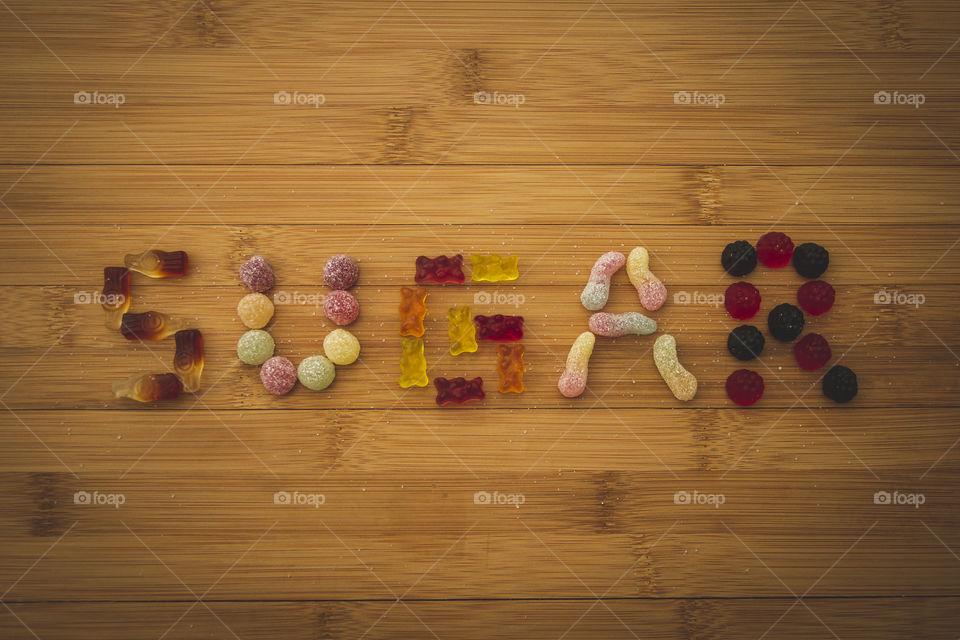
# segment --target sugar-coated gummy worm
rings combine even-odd
[[[595,311],[602,309],[606,305],[609,295],[610,282],[614,273],[624,266],[626,259],[622,253],[612,251],[604,254],[597,260],[591,270],[590,277],[580,297],[582,305],[588,310]]]
[[[588,370],[588,363],[595,344],[595,335],[588,331],[580,334],[573,344],[567,356],[566,367],[558,382],[558,389],[563,396],[573,398],[582,394],[586,386]]]
[[[679,363],[677,355],[675,338],[668,334],[663,334],[656,339],[653,350],[654,360],[658,371],[675,397],[682,401],[690,401],[696,394],[698,385],[696,378]]]
[[[589,319],[588,324],[590,331],[597,335],[608,337],[616,337],[628,335],[649,335],[657,331],[657,323],[652,319],[637,312],[630,312],[619,314],[614,314],[603,312],[593,313]]]
[[[423,287],[412,288],[408,287],[400,287],[401,301],[399,307],[401,322],[399,334],[403,336],[421,337],[424,333],[423,320],[426,314],[425,299],[428,291]]]
[[[485,255],[479,254],[471,254],[472,270],[471,277],[472,281],[488,281],[492,282],[516,280],[519,276],[517,255],[503,256],[496,254]]]
[[[630,253],[627,259],[627,271],[630,282],[636,287],[641,305],[648,311],[655,311],[662,307],[667,298],[667,291],[664,283],[649,270],[649,253],[644,247],[636,247]]]
[[[401,374],[397,383],[403,388],[414,386],[425,387],[430,383],[426,373],[426,362],[424,354],[424,344],[420,337],[413,338],[401,338],[402,353],[400,359]]]

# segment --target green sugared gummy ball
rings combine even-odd
[[[297,376],[300,382],[306,387],[312,390],[318,391],[326,388],[334,381],[335,375],[335,366],[329,359],[323,356],[311,356],[303,360],[298,367]]]
[[[237,350],[238,358],[246,364],[253,365],[260,365],[274,355],[275,343],[271,335],[265,331],[256,329],[245,332],[240,338],[237,345]]]

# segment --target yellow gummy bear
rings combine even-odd
[[[497,254],[486,255],[476,254],[471,254],[472,268],[471,280],[476,281],[488,281],[493,282],[515,280],[519,278],[518,265],[518,256],[514,255],[502,257]]]
[[[469,306],[449,308],[447,312],[449,322],[448,333],[450,343],[449,353],[454,356],[466,352],[470,353],[478,351],[478,345],[476,339],[476,329],[472,319]]]
[[[405,388],[413,386],[425,387],[430,383],[426,374],[426,361],[424,355],[424,345],[422,339],[418,338],[401,338],[402,353],[400,360],[401,375],[398,381],[400,387]]]

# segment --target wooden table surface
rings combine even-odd
[[[960,5],[942,0],[881,2],[608,0],[544,2],[397,0],[268,3],[237,0],[174,0],[155,2],[2,0],[0,11],[0,301],[8,314],[0,340],[0,635],[4,638],[955,638],[960,620],[960,483],[958,279],[960,275],[960,127],[958,121]],[[837,305],[808,323],[859,376],[860,393],[848,406],[823,398],[816,373],[798,370],[789,345],[771,340],[755,368],[766,380],[766,395],[754,408],[738,408],[725,397],[724,379],[740,366],[724,349],[733,321],[717,301],[732,279],[718,265],[722,246],[772,229],[829,248]],[[319,352],[330,327],[319,308],[324,260],[341,251],[358,258],[361,356],[327,390],[270,397],[255,369],[236,360],[238,266],[254,253],[269,257],[286,298],[269,327],[280,353],[296,361]],[[600,340],[592,357],[587,393],[570,401],[555,390],[566,352],[588,317],[577,296],[600,253],[646,246],[671,298],[654,318],[679,341],[681,361],[699,378],[700,392],[690,404],[675,401],[653,367],[650,336]],[[192,271],[183,279],[132,278],[132,310],[156,309],[189,320],[207,338],[203,389],[163,405],[112,399],[111,382],[139,372],[167,371],[173,341],[137,345],[104,328],[100,306],[86,302],[100,290],[102,268],[147,247],[189,251]],[[488,398],[475,406],[437,408],[431,388],[398,388],[397,288],[412,283],[415,256],[476,252],[520,255],[520,279],[430,288],[425,340],[431,376],[484,376]],[[525,316],[526,392],[498,394],[494,347],[451,358],[447,352],[446,308],[465,303],[480,313],[517,313]],[[758,324],[776,303],[792,301],[801,278],[789,267],[750,274],[764,296]],[[635,289],[618,273],[607,311],[638,310]],[[275,492],[296,492],[303,505],[274,504]],[[106,504],[77,504],[77,491]]]

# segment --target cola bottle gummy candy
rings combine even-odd
[[[182,276],[186,274],[189,262],[186,252],[182,251],[168,252],[152,249],[142,253],[125,255],[124,262],[127,268],[153,278],[162,278]]]
[[[174,333],[183,328],[183,320],[174,319],[164,313],[153,311],[148,311],[141,313],[126,313],[122,315],[120,330],[123,336],[131,341],[137,339],[155,341],[160,340]]]
[[[200,379],[204,364],[203,343],[203,337],[200,331],[195,329],[180,330],[175,334],[176,348],[174,360],[174,370],[181,380],[185,391],[190,392],[196,392],[200,386]]]
[[[176,399],[182,392],[183,386],[178,376],[172,373],[162,374],[138,374],[125,380],[114,382],[113,391],[116,398],[126,397],[141,402],[150,402]]]

